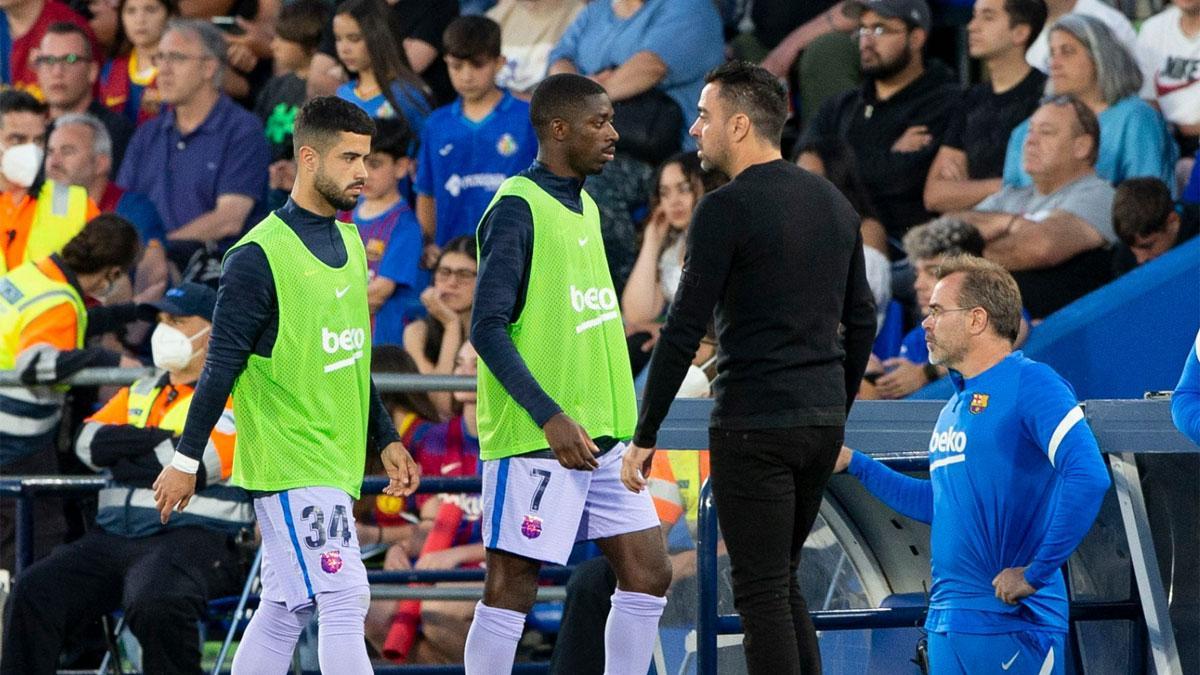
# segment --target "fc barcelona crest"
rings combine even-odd
[[[987,408],[989,401],[989,394],[975,393],[972,397],[969,407],[969,412],[972,414],[978,414],[982,412]]]

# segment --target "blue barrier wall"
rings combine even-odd
[[[1174,389],[1200,323],[1200,238],[1196,238],[1052,314],[1032,332],[1023,350],[1028,357],[1050,364],[1074,386],[1078,398],[1141,398],[1145,391]],[[951,384],[945,379],[914,393],[912,398],[944,400],[951,395]]]

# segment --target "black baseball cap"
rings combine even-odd
[[[186,282],[174,288],[168,290],[161,299],[155,302],[139,305],[139,313],[143,319],[154,321],[159,311],[176,316],[198,316],[212,322],[217,298],[217,292],[205,284]]]
[[[870,10],[884,17],[901,19],[913,27],[919,27],[928,32],[931,26],[931,15],[930,10],[925,0],[852,0],[846,4],[846,14],[853,18],[859,18],[863,12]]]

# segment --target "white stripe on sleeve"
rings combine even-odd
[[[1077,405],[1071,408],[1057,426],[1051,437],[1048,449],[1048,457],[1051,464],[1056,466],[1055,463],[1056,454],[1063,439],[1072,428],[1079,422],[1084,419],[1084,414],[1081,407]]]

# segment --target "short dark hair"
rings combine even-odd
[[[319,96],[306,102],[295,118],[293,133],[293,146],[297,158],[301,147],[307,145],[322,152],[335,142],[338,133],[345,132],[369,136],[374,136],[376,126],[367,113],[353,103],[334,96]]]
[[[275,31],[280,39],[298,44],[309,54],[315,53],[320,45],[324,29],[330,18],[330,11],[327,4],[318,0],[298,0],[284,5],[280,12]]]
[[[730,61],[716,68],[706,75],[705,83],[720,85],[719,97],[730,105],[733,112],[745,114],[758,134],[779,148],[781,142],[782,133],[787,117],[788,106],[786,90],[776,77],[764,68],[745,61]]]
[[[1160,179],[1152,177],[1140,177],[1125,180],[1116,188],[1112,209],[1113,225],[1120,240],[1130,247],[1134,246],[1139,239],[1165,230],[1168,218],[1174,210],[1174,206],[1169,189]]]
[[[443,36],[443,48],[446,55],[469,61],[479,61],[498,58],[501,54],[501,28],[495,21],[484,16],[470,15],[455,18],[445,30]]]
[[[402,117],[375,119],[375,132],[372,138],[370,152],[387,154],[394,159],[410,157],[410,150],[413,140],[413,134],[409,125]]]
[[[48,115],[48,107],[26,91],[11,89],[0,92],[0,116],[11,113],[22,112],[44,115]]]
[[[1062,107],[1069,107],[1073,110],[1079,134],[1089,136],[1093,142],[1088,158],[1089,164],[1094,166],[1098,158],[1100,143],[1100,137],[1101,131],[1097,116],[1091,108],[1074,95],[1058,94],[1045,97],[1040,101],[1040,106],[1051,105]]]
[[[1004,10],[1008,15],[1010,28],[1019,25],[1029,25],[1030,33],[1025,45],[1026,51],[1041,33],[1047,18],[1048,12],[1047,6],[1044,0],[1004,0]]]
[[[576,74],[563,73],[546,77],[535,89],[530,101],[530,119],[540,139],[545,130],[553,119],[562,119],[570,122],[576,120],[586,98],[598,95],[606,95],[606,91],[601,85],[590,79]]]
[[[988,316],[989,322],[996,334],[1012,343],[1016,342],[1020,329],[1022,301],[1019,288],[1013,276],[1000,265],[981,257],[963,255],[948,257],[939,264],[936,276],[940,280],[956,273],[963,273],[964,277],[959,296],[959,306],[965,308],[983,307]]]
[[[79,25],[75,23],[64,21],[58,21],[50,24],[46,30],[46,34],[65,35],[69,35],[73,34],[78,36],[83,40],[87,53],[85,54],[89,59],[93,57],[92,48],[93,48],[92,41],[87,32]]]
[[[87,223],[81,231],[64,246],[60,255],[67,268],[76,273],[88,274],[101,271],[108,267],[117,266],[124,270],[131,268],[140,250],[140,241],[136,228],[127,220],[115,214],[107,213],[97,216]]]

